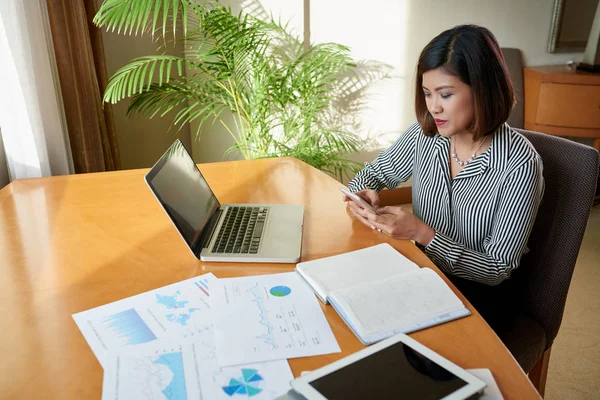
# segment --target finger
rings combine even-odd
[[[370,213],[369,210],[363,208],[358,204],[352,201],[351,201],[348,203],[350,207],[354,212],[356,214],[366,218],[367,214]]]
[[[364,209],[360,208],[356,213],[365,219],[370,226],[374,229],[384,229],[389,230],[388,223],[390,219],[373,213],[369,210]]]
[[[380,213],[376,213],[378,214],[373,213],[368,210],[365,210],[366,212],[362,214],[363,216],[373,223],[383,224],[387,225],[390,221],[391,214]]]
[[[359,208],[358,213],[367,220],[370,221],[374,220],[377,218],[377,214],[372,211],[369,209]]]
[[[371,221],[373,220],[368,220],[368,221],[372,228],[376,229],[378,232],[387,234],[388,235],[389,235],[390,229],[390,227],[384,224],[377,222]]]
[[[403,213],[404,211],[401,207],[393,206],[385,206],[378,209],[379,214],[388,214],[399,215]]]
[[[379,203],[379,197],[377,193],[377,192],[371,190],[363,192],[360,192],[362,198],[364,199],[370,204],[375,207],[378,207]]]
[[[370,205],[373,205],[371,196],[368,194],[373,191],[368,190],[364,190],[354,193],[358,196],[363,200]]]
[[[353,201],[349,201],[348,203],[347,201],[347,207],[355,214],[357,214],[358,207],[357,206]]]
[[[365,225],[372,229],[377,229],[370,223],[371,222],[359,214],[357,214],[355,213],[354,215],[357,220],[358,220]]]
[[[362,209],[353,202],[351,201],[347,203],[348,208],[355,217],[359,217],[358,216],[362,217],[361,213]]]
[[[348,202],[348,207],[355,218],[356,218],[362,223],[366,225],[372,229],[376,229],[371,223],[364,215],[365,214],[373,214],[366,210],[364,209],[358,205],[352,202]]]
[[[380,198],[378,192],[372,191],[369,193],[371,199],[371,203],[375,208],[379,208],[380,204]]]

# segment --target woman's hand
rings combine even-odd
[[[413,214],[397,206],[388,206],[377,209],[378,214],[373,213],[358,206],[350,202],[349,207],[352,212],[359,221],[370,227],[388,235],[395,239],[407,239],[414,240],[424,246],[428,245],[434,237],[435,233],[434,229],[421,221]]]

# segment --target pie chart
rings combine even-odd
[[[224,392],[231,397],[235,395],[240,395],[250,397],[257,395],[263,390],[258,387],[264,379],[258,372],[256,369],[242,369],[242,376],[236,379],[230,379],[229,384],[222,387]]]
[[[291,289],[289,287],[285,286],[275,286],[270,289],[270,294],[276,297],[284,297],[290,294],[291,293]]]

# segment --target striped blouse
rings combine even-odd
[[[420,248],[444,273],[490,285],[496,285],[510,277],[512,271],[518,267],[533,225],[544,187],[541,158],[528,140],[505,124],[494,134],[490,147],[462,170],[454,179],[450,179],[449,164],[450,138],[437,135],[431,137],[425,136],[419,124],[415,123],[389,148],[381,152],[377,158],[357,174],[348,185],[353,192],[368,189],[379,191],[385,188],[395,188],[412,176],[413,180],[412,192],[413,210],[415,216],[435,230],[435,238],[425,247]]]

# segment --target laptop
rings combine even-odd
[[[213,192],[180,140],[178,138],[145,176],[145,180],[154,195],[195,257],[201,261],[232,262],[296,263],[300,260],[304,209],[303,205],[277,204],[220,204]]]

